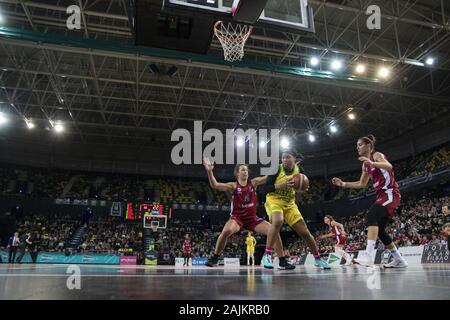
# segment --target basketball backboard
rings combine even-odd
[[[153,229],[154,232],[158,229],[166,229],[167,225],[167,216],[163,215],[158,215],[146,214],[144,215],[143,224],[143,228],[148,229]]]
[[[288,30],[314,32],[314,27],[312,9],[308,4],[308,0],[269,0],[256,25],[271,27],[276,27]],[[169,8],[190,11],[195,14],[200,13],[213,15],[219,18],[232,19],[231,8],[234,0],[164,0],[164,8]]]

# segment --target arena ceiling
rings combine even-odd
[[[31,119],[36,125],[34,136],[43,135],[50,129],[50,121],[62,120],[66,128],[64,139],[88,144],[119,145],[140,147],[166,146],[172,131],[177,128],[193,129],[193,120],[202,120],[206,128],[214,127],[222,130],[236,128],[270,128],[281,129],[299,144],[308,144],[307,135],[312,132],[317,138],[312,150],[335,151],[358,136],[373,133],[382,141],[398,136],[433,119],[450,119],[450,4],[443,0],[394,0],[390,1],[344,0],[310,0],[314,13],[316,34],[294,34],[268,29],[256,28],[246,46],[246,61],[268,68],[253,68],[243,64],[233,66],[215,62],[221,59],[201,60],[183,58],[182,54],[153,54],[157,51],[141,51],[125,50],[109,44],[134,45],[127,0],[37,0],[0,0],[0,13],[3,17],[0,33],[0,110],[14,118],[14,128],[8,132],[26,140],[29,136],[24,119]],[[383,64],[393,70],[390,79],[378,83],[306,76],[291,73],[297,67],[304,67],[312,55],[320,56],[324,65],[337,56],[344,59],[349,69],[357,62],[365,62],[371,71]],[[66,26],[66,7],[77,3],[82,9],[83,31],[69,31]],[[368,4],[378,4],[382,11],[382,30],[368,30],[366,26]],[[220,55],[220,44],[214,39],[209,56]],[[432,67],[420,65],[430,55],[438,61]],[[335,123],[340,132],[332,135],[328,132],[329,123]],[[358,116],[354,122],[347,117],[350,110]]]

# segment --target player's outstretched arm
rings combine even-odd
[[[268,180],[268,176],[259,176],[261,177],[256,177],[251,180],[254,187],[260,186],[261,185],[266,184],[267,180]]]
[[[345,188],[354,189],[362,189],[366,188],[369,181],[369,176],[365,171],[363,166],[363,169],[362,174],[359,181],[351,182],[345,182],[340,179],[336,177],[332,179],[332,183],[337,186]]]
[[[213,189],[216,189],[220,191],[230,191],[230,192],[234,191],[235,187],[235,183],[231,182],[227,183],[222,183],[218,182],[214,176],[213,172],[214,166],[210,161],[210,160],[206,158],[203,160],[203,164],[207,173],[210,185]]]
[[[319,240],[331,237],[335,236],[334,235],[333,233],[327,233],[329,234],[322,235],[318,237]]]

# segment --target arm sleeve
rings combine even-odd
[[[263,189],[265,194],[276,191],[275,190],[275,183],[277,175],[270,175],[272,176],[268,176],[267,181]]]

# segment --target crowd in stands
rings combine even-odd
[[[183,257],[182,247],[185,239],[185,235],[188,234],[191,242],[191,253],[192,257],[209,257],[214,251],[216,240],[222,231],[223,225],[211,225],[209,229],[200,224],[200,221],[173,221],[167,229],[159,231],[156,237],[157,251],[161,251],[170,252],[170,258]],[[243,244],[246,235],[241,233],[231,236],[224,250],[224,256],[231,257],[244,257],[245,251]]]
[[[230,195],[210,188],[207,179],[166,179],[136,175],[81,173],[61,170],[29,168],[17,168],[16,166],[0,165],[0,194],[11,194],[42,198],[85,199],[92,199],[110,201],[117,201],[144,200],[149,199],[163,203],[194,204],[204,204],[224,206],[230,204]],[[394,170],[398,181],[407,177],[412,177],[439,170],[450,166],[450,146],[446,145],[435,150],[423,153],[412,159],[408,159],[398,162],[394,162]],[[321,200],[335,200],[351,198],[367,194],[373,191],[370,185],[367,189],[362,190],[337,188],[331,185],[329,179],[310,177],[310,190],[304,193],[299,200],[299,204],[311,204]],[[355,181],[360,179],[360,171],[337,175],[345,181]]]
[[[86,222],[83,218],[81,214],[63,215],[52,214],[50,215],[41,215],[29,214],[18,220],[16,230],[21,235],[27,233],[31,233],[32,246],[28,249],[33,250],[51,252],[66,252],[69,247],[71,252],[86,253],[103,253],[111,254],[141,252],[143,251],[142,233],[142,224],[132,223],[124,223],[123,218],[111,217],[95,217]],[[80,240],[73,249],[70,245],[70,241],[74,235],[81,227],[83,229]]]
[[[84,228],[81,239],[73,251],[81,253],[136,254],[143,254],[143,227],[141,223],[134,223],[124,222],[123,217],[95,216],[86,222],[81,215],[43,215],[27,214],[18,222],[16,231],[20,234],[31,232],[34,246],[38,251],[57,252],[66,252],[67,246],[75,231]],[[449,219],[442,214],[442,206],[450,204],[450,196],[446,195],[435,196],[425,194],[406,197],[398,209],[387,229],[398,247],[422,245],[433,243],[446,243],[445,236],[442,232],[442,225]],[[188,233],[192,244],[192,257],[208,257],[213,253],[216,241],[222,230],[224,224],[207,226],[198,221],[173,220],[168,224],[168,228],[160,230],[153,234],[156,251],[170,254],[171,262],[176,257],[182,257],[182,247],[185,236]],[[348,240],[346,249],[351,252],[364,249],[366,244],[366,212],[362,212],[357,215],[348,217],[335,216],[336,220],[344,225]],[[244,258],[246,249],[245,242],[246,232],[241,232],[230,237],[222,256]],[[308,249],[303,241],[292,232],[282,232],[285,248],[290,255],[298,255],[307,253]],[[334,252],[334,238],[329,238],[317,241],[321,253]],[[309,226],[316,240],[321,234],[329,233],[328,227],[319,221],[316,226]],[[265,245],[265,236],[255,235],[259,245]],[[377,247],[384,248],[380,242]]]
[[[123,218],[111,217],[104,217],[100,219],[99,218],[90,220],[89,223],[85,224],[84,231],[81,242],[77,248],[77,252],[84,253],[88,252],[93,253],[105,253],[109,254],[126,253],[130,253],[143,251],[143,240],[142,223],[124,223]]]
[[[38,215],[30,213],[18,221],[16,231],[21,235],[30,232],[32,236],[33,248],[50,252],[64,252],[67,243],[71,238],[74,232],[80,224],[80,217],[71,215]]]

